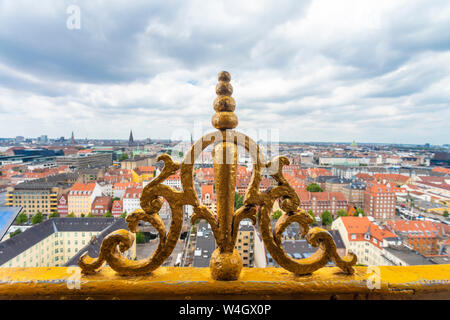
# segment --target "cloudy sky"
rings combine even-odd
[[[450,1],[359,1],[240,0],[236,1],[115,1],[107,0],[35,1],[1,0],[0,5],[0,137],[35,137],[45,134],[51,137],[69,136],[74,130],[76,138],[114,138],[127,139],[131,128],[136,139],[153,138],[172,138],[181,132],[194,131],[194,125],[210,132],[218,71],[226,70],[231,73],[240,131],[253,134],[269,128],[284,141],[340,141],[450,144]],[[80,29],[76,23],[76,13],[71,5],[80,9]]]

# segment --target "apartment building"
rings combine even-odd
[[[163,183],[164,184],[174,188],[178,190],[182,190],[181,177],[179,173],[178,173],[168,177]]]
[[[330,179],[327,179],[325,182],[324,186],[325,191],[332,192],[342,192],[344,188],[345,187],[351,184],[352,180],[338,177]]]
[[[153,155],[151,156],[136,156],[132,159],[129,159],[121,161],[120,164],[121,168],[131,170],[135,169],[139,167],[151,166],[155,161],[157,156]]]
[[[117,217],[123,214],[124,213],[123,204],[123,200],[115,200],[112,205],[111,212],[114,217]]]
[[[367,216],[371,216],[377,219],[390,219],[394,218],[395,214],[396,206],[396,194],[388,187],[384,185],[371,185],[367,187],[364,196],[364,211]]]
[[[40,180],[38,180],[21,183],[13,187],[7,187],[6,204],[8,206],[19,207],[23,207],[23,212],[30,216],[40,212],[44,215],[50,214],[53,210],[57,210],[58,204],[58,198],[64,190],[63,188],[70,188],[70,185],[59,185],[52,182],[44,182]]]
[[[132,181],[139,184],[145,181],[150,181],[157,175],[156,168],[155,166],[139,166],[131,171],[132,175]]]
[[[138,183],[134,182],[118,182],[113,185],[113,197],[116,198],[122,198],[127,188],[136,188],[140,185]]]
[[[68,195],[66,194],[62,194],[58,201],[58,203],[57,210],[60,217],[64,217],[68,215]]]
[[[100,187],[97,183],[90,183],[86,184],[82,183],[75,183],[70,190],[68,194],[68,214],[74,213],[78,218],[82,214],[87,215],[90,213],[92,204],[95,198],[102,195]]]
[[[112,153],[88,153],[86,154],[76,154],[65,156],[57,157],[56,162],[58,166],[65,165],[71,168],[83,169],[88,168],[103,168],[108,167],[112,165]]]
[[[325,211],[329,211],[334,217],[340,209],[347,210],[348,202],[344,195],[340,192],[319,192],[297,191],[300,201],[300,208],[307,211],[312,210],[317,217]]]
[[[112,202],[112,201],[111,197],[107,196],[100,196],[95,198],[91,206],[91,212],[93,216],[102,216],[106,214],[107,212],[111,212]]]
[[[126,189],[125,193],[122,200],[123,202],[123,210],[129,214],[135,210],[137,209],[141,209],[140,202],[141,192],[142,194],[143,189],[139,187],[135,188],[130,188]]]
[[[10,239],[0,242],[0,267],[45,267],[62,266],[100,234],[105,231],[107,234],[118,229],[127,229],[127,225],[123,219],[103,218],[52,218],[32,227]],[[124,254],[134,258],[135,256],[135,244]]]
[[[244,220],[240,222],[240,224],[236,242],[235,248],[241,256],[243,263],[243,267],[254,267],[254,234],[255,230],[251,222],[252,221]]]
[[[355,253],[358,257],[357,263],[367,265],[391,265],[391,263],[385,259],[383,255],[384,249],[391,245],[401,245],[401,239],[389,230],[381,228],[367,217],[362,217],[344,216],[333,221],[331,229],[339,232],[347,250]]]
[[[203,184],[205,185],[201,185],[201,194],[202,204],[209,208],[210,210],[215,211],[216,207],[216,196],[213,184]]]
[[[347,200],[349,205],[350,205],[357,208],[364,208],[364,197],[366,188],[366,184],[363,183],[356,180],[352,182],[348,185],[343,187],[341,192]]]
[[[439,230],[431,221],[424,221],[390,220],[385,222],[388,229],[397,235],[402,238],[404,244],[410,247],[414,250],[424,255],[437,255],[439,252],[438,242]]]

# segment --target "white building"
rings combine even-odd
[[[179,174],[175,174],[175,175],[170,176],[162,183],[164,184],[174,188],[178,190],[182,190],[181,178]]]
[[[342,239],[347,250],[352,252],[357,255],[358,259],[357,263],[359,264],[380,266],[381,265],[393,265],[384,256],[384,249],[390,245],[401,245],[401,239],[393,233],[388,230],[380,228],[377,224],[373,223],[368,217],[360,217],[346,216],[344,217],[340,217],[332,223],[331,229],[339,232]]]
[[[123,199],[123,208],[124,212],[130,213],[137,209],[141,209],[140,203],[140,199],[143,188],[127,188],[124,194]]]
[[[103,195],[112,197],[111,196],[113,195],[113,184],[103,182],[99,182],[98,184]]]

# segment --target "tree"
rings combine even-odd
[[[310,192],[323,192],[323,190],[319,185],[315,183],[311,183],[311,184],[307,186],[306,190]]]
[[[28,221],[28,217],[25,213],[21,213],[17,216],[16,221],[16,223],[19,224],[23,224]]]
[[[364,212],[362,208],[357,208],[354,214],[352,215],[357,217],[361,214],[363,216],[365,216]]]
[[[443,213],[444,218],[445,217],[448,217],[449,215],[449,213],[446,209]]]
[[[121,218],[125,219],[127,217],[127,213],[125,212],[121,214],[120,217]]]
[[[317,223],[316,218],[312,210],[311,209],[306,212],[313,218],[313,224],[316,224]]]
[[[38,224],[44,221],[44,218],[41,212],[39,210],[38,213],[33,216],[32,219],[32,224]]]
[[[119,159],[119,161],[123,161],[129,159],[129,157],[127,153],[122,153]]]
[[[322,225],[331,225],[333,221],[333,219],[331,213],[327,210],[321,214]]]
[[[51,214],[50,213],[49,218],[52,218],[59,217],[59,214],[57,210],[53,210]]]
[[[243,196],[239,195],[239,193],[235,192],[234,205],[234,207],[235,211],[241,207],[242,207],[243,203]]]
[[[109,217],[113,217],[111,212],[109,211],[107,211],[104,215],[104,217],[109,218]]]
[[[89,217],[93,217],[93,216],[92,212],[89,212],[87,216],[87,217],[91,218]]]
[[[141,232],[137,232],[136,235],[136,243],[141,244],[146,242],[145,239],[146,241],[144,234]]]
[[[114,197],[112,200],[113,202],[116,201],[120,201],[120,198],[118,197]]]
[[[68,213],[67,217],[74,218],[75,216],[74,212],[73,212],[69,214]]]
[[[348,216],[348,212],[346,210],[342,209],[341,209],[337,211],[337,216],[339,217],[344,216]]]
[[[10,238],[11,238],[21,233],[22,232],[21,229],[19,229],[15,230],[16,231],[10,233],[9,236],[10,234]]]
[[[275,210],[277,211],[273,212],[272,217],[273,219],[278,220],[282,215],[283,214],[281,210]]]
[[[85,214],[83,213],[81,213],[81,217],[85,217]]]

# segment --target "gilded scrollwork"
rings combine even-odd
[[[90,258],[87,252],[79,259],[79,265],[83,273],[93,273],[102,266],[106,261],[114,270],[123,275],[138,275],[150,273],[164,263],[164,262],[170,255],[175,247],[180,235],[184,215],[183,206],[188,203],[189,197],[186,197],[184,193],[166,185],[162,184],[166,178],[175,173],[180,168],[180,164],[175,162],[167,155],[162,155],[157,159],[164,161],[164,167],[160,174],[144,188],[140,200],[142,209],[134,210],[126,219],[131,232],[122,229],[114,232],[107,236],[103,241],[98,258]],[[137,232],[137,226],[139,221],[145,221],[150,223],[159,233],[159,243],[157,248],[151,257],[141,260],[128,260],[119,253],[128,250],[133,243],[134,239],[133,233]],[[166,199],[172,211],[172,221],[167,235],[163,221],[158,214],[162,206],[163,202],[162,198]],[[119,245],[120,252],[116,249]]]
[[[131,213],[126,219],[130,231],[118,230],[110,234],[103,240],[98,258],[90,258],[86,252],[78,261],[83,273],[93,273],[106,262],[118,273],[124,275],[137,275],[148,274],[163,264],[173,251],[180,236],[184,213],[183,207],[188,205],[193,207],[192,224],[199,219],[205,219],[210,225],[218,247],[211,257],[210,266],[212,278],[219,280],[237,280],[242,268],[242,260],[235,248],[240,222],[244,219],[249,219],[259,227],[264,245],[277,263],[282,267],[298,275],[311,273],[332,261],[345,272],[351,274],[357,259],[353,252],[343,258],[338,255],[335,243],[330,233],[322,228],[309,228],[313,221],[312,217],[300,208],[299,197],[283,175],[283,166],[290,164],[286,157],[280,156],[266,162],[259,146],[249,137],[232,129],[237,126],[238,120],[234,113],[235,107],[229,73],[221,71],[216,89],[218,96],[214,103],[215,113],[211,121],[217,131],[207,134],[197,141],[186,154],[181,163],[175,162],[167,155],[162,155],[157,159],[164,162],[163,171],[144,188],[140,201],[142,208]],[[201,204],[194,187],[194,164],[201,152],[213,143],[214,170],[217,195],[217,213]],[[159,244],[152,256],[146,259],[134,261],[125,258],[122,254],[132,246],[139,221],[149,222],[159,233]],[[253,171],[249,186],[245,194],[243,206],[235,211],[233,205],[238,145],[247,150],[253,160]],[[312,256],[302,259],[294,259],[283,250],[281,238],[283,233],[291,223],[298,223],[301,231],[301,236],[318,249]],[[173,214],[168,232],[158,213],[162,206],[165,198]],[[263,192],[259,190],[263,169],[277,181],[277,185]],[[164,184],[164,180],[180,170],[182,190],[177,190]],[[272,230],[271,219],[272,210],[277,200],[283,213]]]
[[[342,258],[338,255],[335,243],[330,233],[324,229],[318,228],[309,229],[309,225],[313,222],[312,217],[303,210],[298,209],[300,202],[296,193],[284,177],[282,173],[282,167],[289,164],[288,158],[283,157],[277,157],[272,162],[268,162],[265,167],[271,168],[275,168],[271,175],[278,182],[278,186],[271,189],[266,192],[260,193],[254,189],[253,203],[260,205],[259,215],[260,219],[259,222],[262,238],[267,249],[275,261],[282,267],[296,274],[308,274],[324,266],[331,260],[344,271],[351,274],[355,270],[351,267],[356,264],[356,256],[352,253]],[[301,228],[303,237],[313,246],[319,248],[312,256],[302,259],[295,259],[286,254],[281,244],[281,236],[287,226],[294,222],[298,223]],[[277,199],[280,199],[280,206],[284,212],[277,222],[272,233],[271,226],[271,215],[274,204]]]

